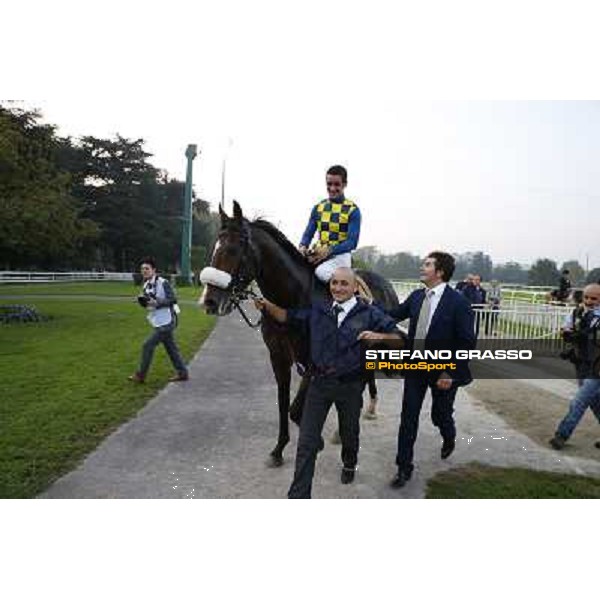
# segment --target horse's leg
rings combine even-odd
[[[277,443],[270,455],[271,466],[281,466],[283,462],[283,450],[289,441],[289,427],[288,416],[290,401],[291,367],[293,363],[293,358],[289,340],[283,332],[274,327],[270,320],[264,319],[261,330],[263,339],[269,351],[272,369],[276,380],[278,393],[277,397],[279,414],[279,433]]]
[[[368,378],[367,382],[369,394],[369,402],[364,416],[368,419],[375,419],[377,416],[376,412],[376,408],[378,400],[377,393],[377,388],[374,375],[372,373]]]
[[[273,370],[277,384],[278,392],[279,428],[278,442],[270,454],[271,460],[271,465],[277,467],[283,465],[283,451],[290,439],[289,432],[289,427],[288,414],[290,402],[291,366],[288,361],[282,360],[281,354],[276,356],[271,355],[271,361]]]
[[[289,410],[290,419],[299,426],[301,422],[304,405],[306,396],[310,382],[310,376],[305,375],[302,379],[294,400]]]

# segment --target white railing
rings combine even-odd
[[[122,281],[133,282],[132,273],[102,272],[31,272],[9,271],[0,271],[0,284],[5,283],[38,283],[100,281]]]
[[[548,294],[553,288],[538,286],[528,286],[517,284],[503,284],[501,287],[501,302],[502,306],[515,307],[534,305],[559,304],[557,303],[548,302]],[[391,280],[390,282],[394,288],[401,302],[413,291],[424,285],[417,281],[403,280]],[[457,282],[450,282],[451,287],[455,287]],[[484,283],[484,289],[488,289]]]
[[[495,309],[489,306],[473,306],[476,316],[479,332],[479,338],[518,339],[551,339],[560,340],[560,333],[567,317],[572,314],[572,307],[546,305],[548,306],[521,308],[501,308]]]
[[[391,280],[390,282],[394,289],[400,301],[401,302],[407,298],[410,294],[414,290],[424,286],[418,281],[413,281]]]
[[[539,303],[517,296],[505,295],[503,290],[501,305],[497,308],[487,305],[472,306],[476,313],[476,327],[479,339],[525,339],[546,340],[551,350],[560,350],[562,345],[561,330],[567,316],[571,315],[574,306],[568,306],[543,303]],[[404,301],[410,293],[423,285],[418,282],[414,281],[391,281],[400,301]],[[534,292],[531,288],[528,292]],[[545,292],[538,292],[544,294],[545,299]]]

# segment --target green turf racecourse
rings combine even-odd
[[[165,384],[173,371],[163,348],[158,346],[146,384],[137,386],[126,379],[138,365],[142,343],[151,330],[143,311],[134,301],[138,288],[128,283],[75,283],[25,286],[7,285],[0,286],[0,305],[21,304],[32,306],[51,320],[38,323],[0,325],[0,498],[23,498],[35,496],[61,475],[70,470],[120,424],[134,416]],[[212,329],[215,319],[206,315],[193,303],[199,295],[198,289],[183,288],[177,291],[183,309],[176,337],[185,360],[191,359]]]

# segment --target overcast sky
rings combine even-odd
[[[600,102],[573,100],[595,96],[575,85],[593,75],[577,56],[596,56],[588,45],[596,35],[584,12],[545,9],[544,19],[521,3],[503,3],[503,13],[483,12],[479,3],[425,4],[420,8],[374,1],[361,11],[350,3],[322,2],[317,5],[262,2],[197,2],[193,9],[180,0],[142,4],[106,1],[89,10],[93,3],[23,2],[5,10],[16,27],[4,29],[0,45],[1,55],[15,57],[3,66],[1,97],[21,100],[29,107],[38,107],[63,135],[143,137],[156,165],[183,179],[186,144],[196,142],[201,152],[194,164],[195,191],[216,206],[220,196],[222,162],[227,156],[226,207],[236,197],[248,216],[262,215],[275,221],[294,242],[298,242],[313,204],[325,195],[325,168],[338,162],[349,169],[347,196],[356,200],[364,216],[360,245],[376,245],[384,252],[407,251],[422,255],[433,248],[457,252],[484,250],[497,262],[512,260],[528,263],[546,255],[560,262],[571,258],[600,267],[596,219],[592,212],[600,196]],[[541,24],[542,45],[532,45],[525,16]],[[460,4],[469,19],[480,18],[478,28],[464,20],[449,27]],[[507,39],[505,25],[515,23],[510,11],[519,7],[520,22]],[[566,39],[573,57],[556,40]],[[550,65],[539,62],[541,53]]]

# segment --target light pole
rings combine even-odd
[[[182,236],[181,251],[181,275],[182,283],[191,284],[191,250],[192,228],[192,163],[197,154],[197,147],[194,143],[187,146],[185,154],[187,158],[187,166],[184,199]]]
[[[223,161],[222,166],[221,189],[221,207],[224,211],[225,207],[224,205],[225,189],[226,162],[228,157],[228,154],[233,142],[231,138],[228,139],[228,144]]]

